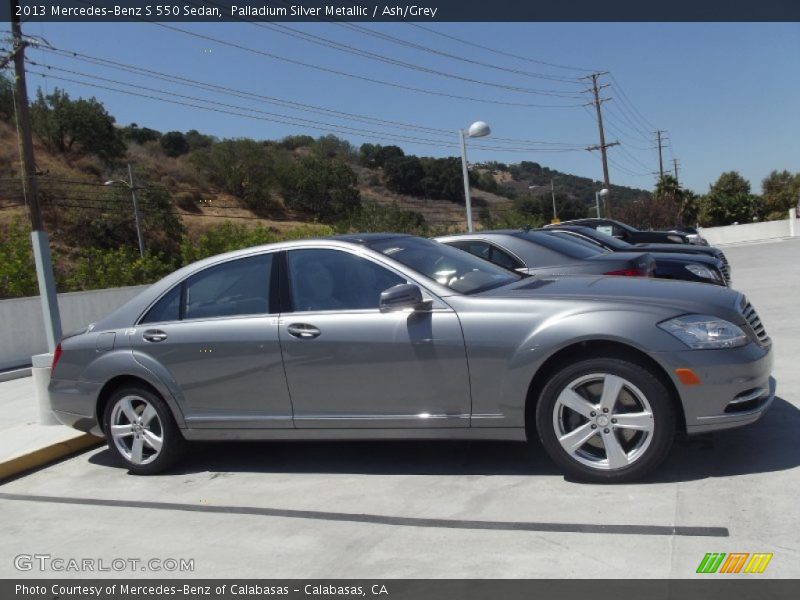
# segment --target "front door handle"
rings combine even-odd
[[[321,333],[319,329],[312,325],[301,323],[292,323],[287,328],[287,332],[294,337],[301,339],[312,339],[318,337]]]
[[[161,342],[167,339],[167,334],[160,330],[155,329],[151,329],[145,331],[143,335],[143,340],[150,342]]]

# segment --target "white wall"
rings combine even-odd
[[[43,317],[39,296],[23,298],[0,300],[0,371],[30,364],[32,355],[48,352],[43,325]],[[93,322],[103,317],[149,286],[127,287],[58,294],[63,333],[68,333]]]
[[[712,246],[722,244],[773,239],[800,235],[800,226],[792,214],[792,218],[779,221],[771,221],[706,228],[701,228],[700,233]]]

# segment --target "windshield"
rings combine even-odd
[[[463,251],[424,238],[408,237],[399,237],[381,240],[368,244],[370,248],[386,255],[429,278],[459,293],[472,294],[498,287],[517,281],[523,277]]]

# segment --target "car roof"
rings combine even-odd
[[[372,243],[386,240],[402,238],[417,237],[409,234],[380,232],[374,233],[358,233],[342,234],[324,237],[323,239],[335,240],[363,245],[368,245]]]

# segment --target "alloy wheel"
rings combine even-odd
[[[113,408],[110,420],[110,433],[116,447],[125,459],[136,465],[145,465],[151,463],[158,457],[162,450],[164,429],[155,407],[146,399],[140,396],[128,395],[119,399]]]
[[[594,373],[576,378],[565,386],[559,394],[553,407],[553,426],[558,442],[571,458],[586,466],[599,470],[618,470],[633,464],[645,454],[652,440],[655,427],[652,409],[645,395],[633,383],[622,377],[609,373]]]

